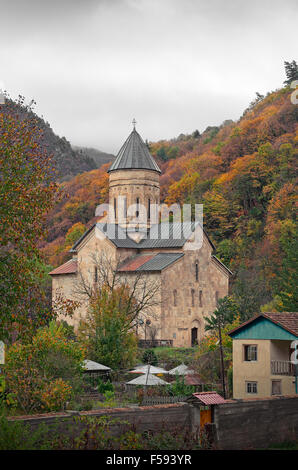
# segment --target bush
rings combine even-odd
[[[180,375],[176,375],[175,382],[172,383],[166,386],[166,389],[170,396],[185,396],[190,395],[195,392],[195,387],[190,385],[185,384],[185,380],[184,376],[180,377],[178,376]]]
[[[98,392],[103,394],[108,391],[114,392],[114,388],[113,384],[109,380],[105,382],[100,378],[98,380],[98,386],[97,388]]]
[[[149,349],[145,350],[142,359],[144,364],[150,364],[154,366],[157,366],[158,362],[158,359],[153,349]]]
[[[39,411],[57,411],[63,408],[65,402],[71,398],[72,394],[80,388],[82,369],[83,351],[78,343],[68,340],[65,336],[65,332],[62,326],[52,322],[48,327],[39,329],[33,338],[31,344],[25,344],[17,343],[10,347],[7,353],[5,368],[4,367],[7,391],[13,395],[21,409],[27,413]]]

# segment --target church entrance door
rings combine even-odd
[[[194,346],[198,344],[198,328],[195,327],[191,329],[191,346]]]

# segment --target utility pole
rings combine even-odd
[[[221,327],[220,318],[219,320],[218,326],[219,336],[220,353],[221,369],[222,382],[223,394],[223,398],[226,399],[226,395],[225,378],[224,362],[223,351],[222,340]]]

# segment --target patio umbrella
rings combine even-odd
[[[151,365],[145,365],[136,368],[130,371],[130,373],[143,374],[145,374],[149,372],[151,374],[167,374],[167,372],[165,369],[156,367]]]
[[[173,375],[187,375],[194,374],[195,372],[195,371],[188,368],[189,367],[184,364],[182,364],[172,369],[168,372],[168,374]]]
[[[167,385],[167,382],[154,375],[149,373],[150,374],[143,374],[140,376],[128,382],[125,383],[128,385],[143,385],[152,386],[163,385]]]

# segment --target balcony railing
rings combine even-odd
[[[281,375],[294,376],[295,374],[295,365],[289,361],[288,361],[271,360],[271,374],[274,375]]]
[[[173,340],[139,340],[139,347],[142,348],[151,348],[163,346],[166,347],[172,347],[173,345]]]

